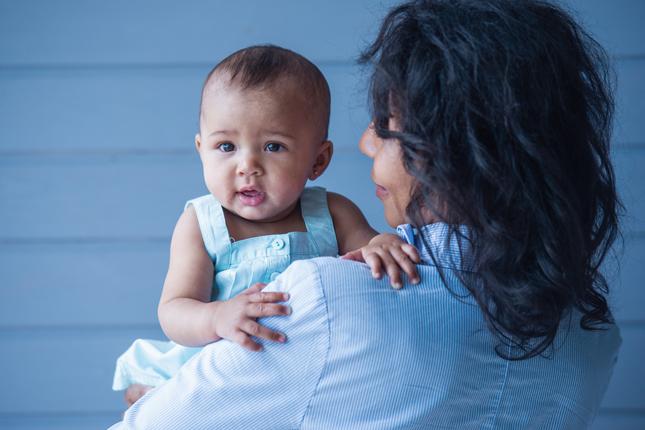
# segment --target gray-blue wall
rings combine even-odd
[[[123,408],[121,395],[110,390],[114,360],[136,337],[161,337],[156,318],[156,306],[167,263],[167,248],[174,223],[187,199],[206,192],[193,146],[200,84],[210,67],[229,52],[253,43],[274,43],[299,51],[318,64],[330,81],[333,101],[331,135],[337,147],[330,170],[318,182],[351,198],[360,205],[376,228],[386,229],[369,177],[370,163],[358,151],[355,144],[368,121],[363,74],[352,61],[376,29],[385,3],[365,0],[331,1],[92,1],[0,0],[0,369],[4,374],[0,400],[0,429],[100,429],[117,420]],[[620,188],[628,209],[622,272],[612,274],[613,300],[624,338],[621,356],[594,429],[645,428],[645,295],[643,288],[645,268],[645,2],[640,0],[576,0],[568,3],[613,55],[618,77],[618,119],[614,143],[614,158]]]

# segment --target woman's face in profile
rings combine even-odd
[[[414,181],[413,177],[409,175],[403,165],[402,152],[399,141],[392,139],[382,139],[376,135],[373,123],[371,123],[360,138],[359,147],[362,152],[373,160],[373,165],[371,175],[373,181],[376,185],[376,195],[382,202],[384,206],[384,213],[387,223],[392,227],[407,223],[406,209],[410,201],[411,191]],[[391,130],[398,130],[398,125],[395,119],[390,118],[388,126]]]

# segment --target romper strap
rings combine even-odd
[[[197,217],[205,248],[212,261],[219,267],[223,265],[228,265],[229,261],[222,261],[222,259],[230,259],[229,249],[231,244],[226,224],[222,207],[219,201],[210,194],[187,201],[185,205],[185,209],[191,205],[194,207]]]
[[[328,208],[326,188],[321,187],[308,187],[303,190],[300,200],[302,214],[307,230],[312,236],[322,256],[338,256],[338,248],[335,231],[332,218]]]

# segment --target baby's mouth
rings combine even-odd
[[[245,205],[252,206],[256,206],[262,203],[265,199],[265,193],[261,191],[257,190],[253,188],[242,189],[238,191],[237,195],[241,202]]]

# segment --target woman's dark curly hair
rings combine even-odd
[[[422,225],[421,209],[429,210],[451,225],[453,234],[459,234],[458,223],[470,226],[469,241],[476,275],[462,280],[481,308],[489,327],[501,342],[496,352],[507,359],[522,359],[548,353],[562,321],[578,310],[583,329],[598,329],[614,322],[606,300],[608,284],[598,269],[619,233],[618,220],[622,206],[617,195],[609,147],[613,113],[612,77],[606,53],[563,9],[542,0],[421,0],[404,3],[388,12],[376,40],[363,53],[359,61],[375,66],[371,80],[370,96],[376,133],[383,138],[396,138],[401,144],[405,168],[417,180],[406,214],[415,226]],[[387,126],[389,117],[397,118],[401,130],[389,130]]]

